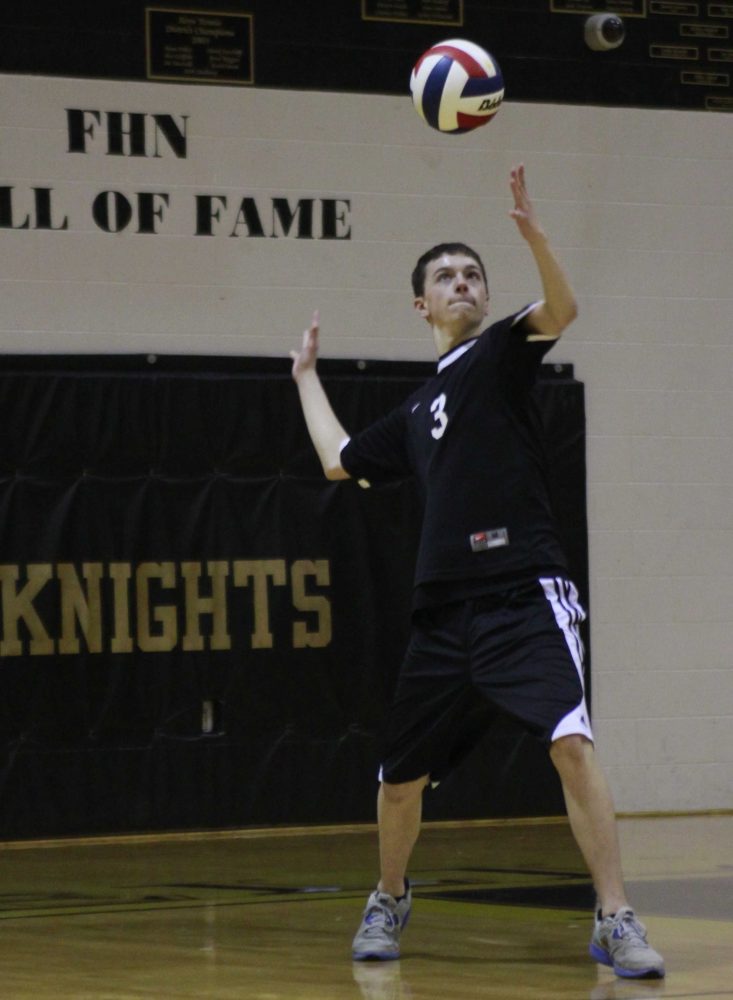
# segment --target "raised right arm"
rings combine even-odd
[[[319,316],[316,310],[310,326],[304,333],[301,351],[291,351],[290,355],[293,361],[292,376],[296,383],[307,428],[327,478],[332,481],[349,478],[348,474],[342,467],[340,461],[340,450],[348,435],[335,415],[316,370],[318,348]]]

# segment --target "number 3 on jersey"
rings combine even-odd
[[[446,395],[442,393],[434,399],[429,408],[433,414],[436,425],[431,430],[431,435],[437,440],[441,438],[445,432],[448,422],[448,417],[445,411],[446,399]]]

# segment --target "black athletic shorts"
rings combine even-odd
[[[511,589],[433,608],[424,608],[415,613],[410,641],[386,724],[385,749],[380,777],[389,783],[401,783],[429,775],[432,782],[440,781],[475,745],[498,712],[511,716],[548,746],[563,735],[579,734],[593,740],[585,699],[583,680],[583,647],[578,627],[585,618],[574,583],[560,577],[547,577]]]

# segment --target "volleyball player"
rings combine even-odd
[[[334,414],[316,372],[319,325],[317,313],[293,359],[293,371],[308,429],[328,478],[379,481],[414,474],[424,501],[424,517],[416,565],[412,633],[388,718],[378,797],[380,881],[370,896],[351,950],[355,960],[400,958],[400,937],[409,917],[412,898],[406,868],[420,829],[422,793],[427,785],[439,781],[477,741],[496,707],[510,714],[546,745],[561,781],[571,827],[592,876],[599,903],[589,952],[619,975],[634,978],[664,976],[664,964],[626,900],[612,797],[595,755],[583,684],[583,651],[578,629],[585,616],[569,574],[549,501],[543,455],[530,394],[543,357],[577,315],[575,297],[527,193],[524,166],[511,169],[512,216],[534,259],[542,286],[542,299],[485,328],[490,303],[486,275],[480,256],[461,242],[438,245],[421,256],[412,275],[415,308],[431,327],[439,360],[435,376],[393,412],[350,438]]]

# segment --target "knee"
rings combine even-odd
[[[405,804],[415,799],[420,797],[429,780],[427,775],[413,781],[398,783],[381,782],[381,793],[384,799],[388,804],[397,806]]]
[[[594,746],[592,742],[580,733],[559,738],[553,743],[550,749],[550,755],[553,763],[561,776],[567,773],[576,773],[583,770],[592,765],[594,761]]]

